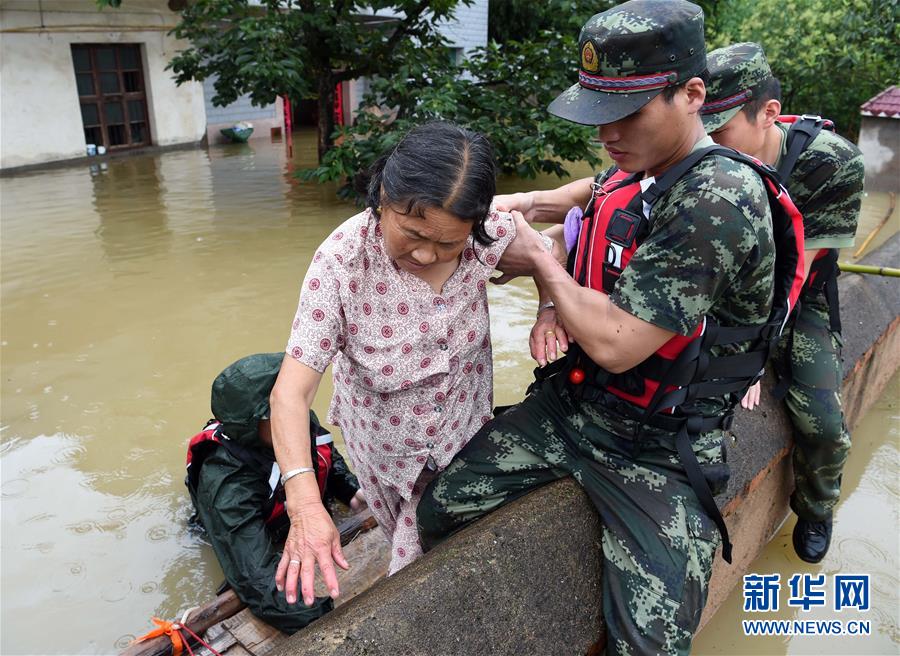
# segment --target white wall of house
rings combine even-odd
[[[166,33],[177,23],[177,14],[167,9],[166,0],[128,0],[121,9],[98,10],[93,0],[0,0],[0,168],[4,169],[83,156],[86,146],[71,51],[71,44],[141,44],[150,132],[152,144],[161,146],[200,141],[205,132],[206,124],[202,85],[195,83],[176,86],[165,65],[183,45]]]
[[[867,191],[900,192],[900,117],[891,117],[863,115],[858,140],[858,145],[864,157],[866,178],[865,187]]]
[[[461,49],[465,58],[473,48],[486,45],[488,32],[488,0],[478,0],[469,6],[459,5],[455,12],[455,18],[441,27],[441,32],[451,41],[452,47]]]

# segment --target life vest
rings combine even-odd
[[[270,525],[281,519],[286,513],[284,488],[280,480],[281,472],[276,461],[266,456],[263,452],[245,447],[231,440],[222,433],[222,425],[213,418],[207,424],[204,430],[192,437],[188,445],[186,457],[187,476],[185,482],[190,489],[196,490],[202,465],[205,459],[214,448],[224,448],[234,457],[257,472],[267,480],[270,490],[270,495],[263,510],[266,517],[266,524]],[[332,438],[330,434],[323,430],[315,436],[314,459],[314,466],[320,494],[323,498],[326,491],[328,475],[333,463]]]
[[[723,539],[723,557],[730,563],[731,551],[727,530],[689,442],[692,436],[719,428],[730,428],[734,407],[748,387],[757,380],[799,296],[803,280],[803,229],[801,216],[772,169],[743,154],[721,146],[712,146],[693,152],[642,190],[640,175],[612,169],[595,182],[593,198],[588,205],[570,265],[572,275],[579,284],[609,294],[632,257],[651,230],[652,205],[701,159],[710,155],[722,155],[750,166],[762,177],[772,212],[776,257],[773,307],[765,324],[747,327],[723,327],[710,316],[703,317],[689,336],[674,336],[649,358],[629,371],[614,375],[593,362],[576,347],[568,369],[569,381],[575,386],[582,380],[587,384],[575,392],[578,397],[604,405],[613,412],[639,421],[642,428],[633,438],[635,454],[639,451],[643,426],[652,426],[675,432],[678,451],[692,485],[705,510],[717,524]],[[723,416],[705,417],[694,407],[697,399],[727,397],[731,406]],[[752,344],[746,352],[729,355],[712,355],[712,347],[746,343]]]
[[[786,137],[785,153],[778,165],[777,172],[785,186],[800,157],[822,130],[834,131],[835,127],[833,121],[814,115],[780,115],[777,120],[782,123],[790,125]],[[821,249],[815,256],[803,289],[803,295],[810,291],[824,294],[828,306],[830,330],[839,334],[842,329],[840,318],[840,309],[837,279],[840,274],[838,266],[839,249]],[[781,400],[785,398],[793,381],[791,358],[786,358],[776,369],[777,382],[772,391],[774,398]],[[792,352],[794,331],[790,331],[787,349],[788,353]]]
[[[782,123],[790,125],[786,138],[786,151],[777,168],[777,172],[783,183],[786,186],[800,156],[809,146],[822,130],[834,132],[835,128],[833,121],[814,115],[780,115],[777,120]],[[841,274],[837,264],[839,253],[839,249],[822,249],[816,256],[810,269],[804,290],[824,291],[829,309],[830,329],[835,332],[841,332],[839,301],[837,293],[837,277]]]

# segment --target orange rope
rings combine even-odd
[[[221,656],[221,654],[205,641],[185,624],[177,622],[169,622],[153,616],[152,621],[157,624],[157,628],[152,630],[143,636],[135,639],[132,644],[165,635],[168,636],[172,644],[173,656],[180,656],[184,648],[187,648],[189,655],[195,655],[188,641],[181,635],[180,631],[185,630],[212,653],[216,656]]]
[[[140,642],[165,635],[168,636],[172,644],[173,656],[180,656],[184,646],[184,641],[179,631],[181,627],[178,623],[166,621],[153,616],[152,621],[158,626],[143,636],[135,639],[133,643]]]

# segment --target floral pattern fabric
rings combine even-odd
[[[487,248],[471,241],[463,252],[460,263],[438,295],[426,282],[396,266],[387,255],[378,219],[369,208],[340,225],[317,250],[305,278],[286,351],[298,361],[320,372],[333,365],[334,391],[327,420],[342,429],[348,453],[374,515],[393,541],[392,573],[421,554],[415,529],[415,508],[424,486],[436,471],[442,471],[475,432],[490,419],[493,400],[491,342],[486,283],[516,232],[511,215],[491,210],[485,229],[496,241]]]

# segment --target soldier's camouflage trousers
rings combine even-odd
[[[468,523],[538,487],[571,474],[587,490],[601,518],[603,570],[602,599],[609,654],[687,654],[707,597],[707,588],[719,535],[713,522],[703,512],[679,462],[672,435],[650,430],[636,459],[632,456],[632,440],[615,435],[628,435],[597,405],[575,401],[567,390],[563,376],[558,374],[518,405],[485,425],[425,492],[418,508],[418,528],[425,551]],[[717,472],[714,493],[727,483],[727,467],[723,461],[722,433],[718,430],[695,439],[694,450],[703,469]],[[565,548],[565,536],[560,536],[560,548]]]
[[[789,356],[793,380],[784,400],[794,428],[795,445],[792,456],[795,480],[795,490],[791,498],[791,507],[798,516],[809,521],[820,521],[829,518],[839,498],[841,475],[851,444],[850,435],[844,423],[841,401],[842,368],[840,351],[842,344],[840,335],[830,330],[828,311],[823,299],[808,299],[802,303],[792,330],[793,336],[788,331],[779,344],[775,354],[775,368],[783,368]]]

